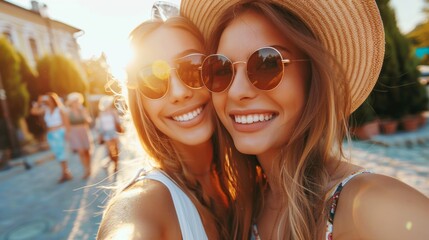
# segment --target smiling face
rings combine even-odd
[[[201,144],[209,141],[213,133],[214,129],[210,104],[210,93],[204,88],[196,89],[192,89],[186,86],[180,79],[175,70],[171,70],[170,74],[168,91],[162,98],[156,99],[150,99],[141,95],[142,105],[149,118],[158,129],[167,136],[172,139],[174,144],[189,146]],[[150,66],[157,62],[161,61],[172,66],[175,60],[190,54],[203,52],[203,46],[198,39],[188,32],[182,29],[164,25],[150,33],[144,40],[144,44],[139,50],[139,66]]]
[[[310,75],[310,70],[307,62],[293,62],[285,65],[283,79],[276,88],[268,91],[259,90],[251,84],[247,77],[246,64],[242,63],[235,64],[235,76],[229,89],[222,93],[213,93],[212,96],[215,109],[220,119],[230,133],[238,150],[243,153],[258,155],[259,159],[262,155],[276,156],[279,150],[289,139],[302,113],[305,103],[305,85]],[[245,11],[239,15],[226,27],[221,36],[217,52],[226,56],[233,62],[242,61],[247,61],[249,56],[256,50],[263,47],[272,46],[279,50],[284,59],[306,59],[303,53],[298,50],[296,46],[286,39],[282,33],[268,20],[264,16],[252,11]]]

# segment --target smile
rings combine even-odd
[[[200,115],[203,109],[203,107],[200,107],[196,109],[187,113],[176,116],[171,117],[176,121],[180,122],[184,122],[189,121],[195,118],[199,115]]]
[[[246,124],[250,124],[258,122],[263,122],[271,120],[273,118],[273,114],[271,113],[269,114],[257,114],[239,115],[234,115],[233,118],[235,121],[235,123]]]

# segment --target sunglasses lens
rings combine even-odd
[[[215,92],[221,92],[225,90],[230,84],[232,80],[233,74],[233,68],[232,63],[229,59],[224,56],[220,55],[211,55],[204,60],[202,67],[202,79],[205,85],[210,91]]]
[[[259,89],[264,90],[270,90],[276,87],[280,82],[283,76],[283,66],[282,59],[280,53],[276,50],[272,48],[262,48],[251,55],[248,61],[247,66],[248,77],[252,84]]]
[[[201,88],[203,85],[201,78],[199,67],[200,67],[203,61],[205,56],[203,55],[197,54],[193,54],[195,55],[189,55],[187,56],[177,60],[176,64],[177,72],[180,78],[188,87],[193,88]]]
[[[139,71],[137,75],[138,89],[147,97],[152,99],[156,99],[160,98],[164,96],[168,89],[168,85],[170,74],[170,68],[168,64],[164,61],[155,61],[152,66],[144,68]]]

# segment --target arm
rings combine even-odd
[[[106,239],[120,240],[135,239],[181,239],[181,233],[171,196],[167,188],[162,184],[156,181],[148,180],[142,182],[138,182],[112,199],[104,214],[97,236],[97,240]]]
[[[34,101],[30,110],[30,114],[35,115],[40,115],[44,114],[44,109],[41,105],[41,102],[39,101],[35,102]]]
[[[68,114],[66,109],[62,108],[60,108],[60,111],[63,124],[66,131],[66,140],[68,140],[68,137],[70,129],[70,124]]]
[[[346,186],[341,194],[337,214],[334,221],[334,239],[349,239],[353,237],[361,239],[426,239],[429,235],[429,199],[421,193],[409,186],[394,178],[376,174],[367,174],[356,177]]]
[[[88,124],[91,124],[92,123],[92,119],[88,111],[85,107],[82,107],[82,113],[85,120]]]

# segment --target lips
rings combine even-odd
[[[193,120],[195,118],[200,115],[203,110],[203,106],[201,106],[197,108],[186,113],[178,115],[172,116],[172,119],[179,122],[184,122]]]

